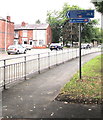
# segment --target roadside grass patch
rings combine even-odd
[[[78,72],[74,75],[72,79],[66,84],[65,84],[64,88],[62,88],[60,93],[57,97],[56,100],[69,102],[82,103],[90,104],[91,103],[101,104],[102,100],[101,99],[101,91],[102,87],[101,82],[101,70],[102,72],[101,63],[101,57],[103,57],[103,55],[100,55],[86,63],[86,64],[83,65],[82,70],[82,79],[79,79],[79,75]]]

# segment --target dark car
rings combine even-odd
[[[86,49],[91,48],[91,45],[89,44],[82,44],[81,47],[81,49]]]
[[[53,50],[63,50],[63,48],[62,44],[58,43],[51,43],[50,48],[51,52]]]

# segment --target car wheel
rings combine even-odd
[[[26,50],[25,49],[24,54],[26,54]]]
[[[58,51],[59,49],[60,48],[55,49]]]
[[[15,53],[18,54],[19,54],[19,50]]]
[[[10,55],[10,53],[7,54]]]

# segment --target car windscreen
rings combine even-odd
[[[56,43],[52,44],[49,46],[60,46],[60,44]]]
[[[16,47],[14,46],[9,46],[8,49],[12,49]]]

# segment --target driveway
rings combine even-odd
[[[63,102],[55,101],[56,96],[59,94],[60,90],[64,85],[66,83],[67,83],[74,74],[78,69],[78,58],[77,58],[70,61],[60,65],[56,67],[51,68],[50,70],[44,71],[39,75],[33,75],[32,78],[18,84],[8,89],[3,91],[3,96],[2,100],[3,108],[3,117],[6,118],[100,118],[101,116],[101,106],[99,105],[94,105],[74,104],[69,104],[65,102]],[[83,64],[96,56],[100,54],[101,53],[94,53],[82,57],[82,64]]]

